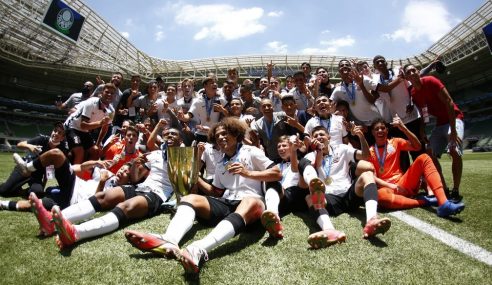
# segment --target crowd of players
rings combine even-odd
[[[237,69],[229,69],[227,78],[220,88],[213,73],[201,80],[201,87],[195,79],[185,79],[177,85],[164,83],[161,77],[151,80],[142,95],[140,75],[131,76],[131,87],[123,91],[119,89],[124,75],[116,72],[108,84],[97,77],[97,87],[90,81],[85,82],[82,91],[74,94],[65,102],[57,101],[57,107],[68,112],[67,121],[55,124],[51,134],[20,142],[17,146],[28,151],[27,156],[13,155],[16,166],[9,177],[0,187],[0,195],[5,197],[20,196],[27,200],[0,201],[0,210],[31,211],[37,216],[42,236],[54,236],[59,249],[69,248],[81,240],[109,233],[132,221],[157,215],[175,202],[167,165],[167,148],[197,145],[201,161],[201,173],[192,194],[182,197],[175,207],[176,212],[163,235],[125,230],[126,239],[138,249],[178,259],[187,272],[198,272],[200,262],[208,259],[208,252],[236,235],[248,225],[260,220],[272,238],[282,238],[284,234],[281,217],[293,211],[310,211],[320,230],[306,238],[312,248],[321,248],[345,241],[346,233],[336,230],[329,217],[364,208],[367,217],[361,236],[367,239],[389,230],[392,221],[377,214],[378,209],[404,209],[434,205],[440,218],[455,215],[464,209],[459,190],[462,168],[463,115],[440,80],[428,74],[434,67],[443,68],[438,60],[420,72],[414,65],[390,68],[384,57],[377,55],[372,63],[341,60],[338,65],[341,83],[331,83],[327,68],[317,67],[313,74],[309,63],[303,63],[299,72],[286,77],[283,86],[280,78],[272,76],[273,64],[268,64],[266,77],[239,81]],[[196,220],[215,227],[207,236],[180,249],[181,240]],[[438,159],[446,150],[452,157],[453,188],[447,188]],[[424,126],[430,122],[429,116],[435,117],[436,123],[429,138]],[[56,179],[57,186],[44,187],[48,179]],[[105,215],[92,218],[98,211],[107,211]]]

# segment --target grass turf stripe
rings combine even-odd
[[[432,225],[412,216],[400,211],[390,213],[388,214],[404,222],[422,232],[427,234],[462,253],[467,255],[484,263],[492,267],[492,253],[481,247],[473,244],[467,241],[453,235]]]

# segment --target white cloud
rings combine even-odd
[[[279,17],[283,15],[283,11],[271,11],[273,12],[269,12],[267,15],[267,16],[272,17]]]
[[[454,20],[451,19],[451,16],[442,3],[437,1],[420,1],[416,2],[410,2],[405,8],[403,16],[401,20],[401,27],[390,34],[384,34],[383,37],[393,40],[398,40],[402,39],[406,42],[412,42],[423,39],[434,42],[438,40],[449,31],[452,27]]]
[[[134,22],[132,18],[127,18],[125,21],[125,26],[133,26],[134,24]]]
[[[227,4],[215,4],[213,5],[185,5],[179,8],[175,16],[175,22],[180,25],[189,26],[195,26],[200,29],[194,36],[194,40],[211,39],[216,39],[233,40],[249,36],[254,34],[262,32],[267,28],[258,21],[263,17],[264,11],[262,8],[256,7],[244,9],[239,9]]]
[[[275,54],[287,54],[288,50],[288,48],[287,50],[288,45],[278,41],[273,41],[266,44],[265,49],[266,50]]]
[[[120,33],[124,38],[128,39],[130,37],[130,33],[128,32],[122,32]]]
[[[329,30],[324,30],[320,33],[323,34],[328,34],[332,32]]]
[[[159,42],[163,40],[165,38],[165,34],[164,31],[157,31],[154,35],[154,37],[155,41]]]
[[[347,36],[341,38],[328,40],[324,40],[320,41],[320,47],[314,48],[305,48],[301,50],[301,54],[328,54],[333,55],[339,53],[339,49],[342,48],[346,47],[350,47],[354,45],[356,41],[351,35],[347,35]]]

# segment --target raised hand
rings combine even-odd
[[[168,124],[167,120],[163,119],[160,119],[157,124],[158,127],[164,127]]]
[[[391,124],[392,126],[397,127],[401,130],[403,127],[404,129],[404,124],[401,119],[398,115],[399,114],[395,114],[395,117],[394,115],[393,120]]]
[[[359,86],[363,84],[363,74],[359,73],[354,67],[350,72],[349,74],[352,78]]]

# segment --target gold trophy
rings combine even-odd
[[[170,147],[167,149],[168,163],[167,162],[168,170],[168,175],[176,196],[177,202],[179,203],[182,196],[188,195],[191,191],[192,187],[197,183],[199,168],[199,163],[200,157],[198,157],[198,151],[197,147]]]

